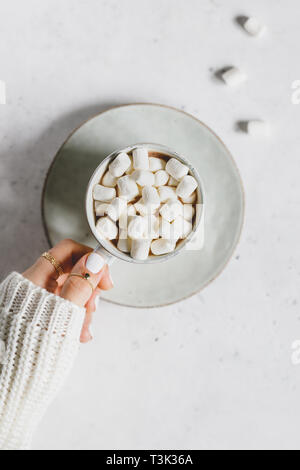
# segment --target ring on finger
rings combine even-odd
[[[93,292],[94,292],[95,289],[92,283],[89,279],[90,278],[90,274],[86,273],[84,275],[80,274],[72,273],[69,275],[69,279],[71,277],[78,277],[82,279],[87,282],[90,286]]]

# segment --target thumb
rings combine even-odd
[[[105,271],[104,269],[105,261],[103,257],[96,253],[91,253],[84,256],[77,262],[62,289],[60,296],[82,307],[84,307],[92,296],[100,281]],[[85,276],[88,280],[84,279]]]

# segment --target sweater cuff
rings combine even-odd
[[[8,315],[12,317],[22,316],[22,321],[38,327],[46,329],[48,332],[64,336],[72,329],[72,334],[78,332],[78,342],[86,311],[86,310],[69,301],[49,292],[46,290],[34,284],[19,273],[12,272],[0,286],[0,307],[2,314],[2,318]]]

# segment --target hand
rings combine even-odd
[[[107,265],[104,265],[104,259],[97,255],[92,255],[94,257],[89,260],[88,266],[92,271],[86,268],[86,264],[88,259],[91,254],[92,249],[68,239],[61,242],[48,252],[61,264],[64,271],[64,275],[60,276],[49,261],[41,257],[36,262],[33,266],[23,273],[23,276],[35,284],[47,290],[52,293],[68,300],[80,306],[86,308],[86,315],[81,334],[80,342],[84,343],[89,342],[92,338],[89,328],[92,321],[92,315],[96,308],[96,302],[102,290],[107,290],[112,289],[113,285]],[[79,277],[68,277],[72,273],[83,275],[87,273],[90,274],[89,281],[94,285],[94,293],[89,283]]]

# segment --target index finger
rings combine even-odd
[[[32,267],[25,271],[24,276],[31,280],[35,284],[40,286],[46,288],[50,285],[53,286],[61,286],[64,282],[67,274],[70,273],[73,267],[82,256],[92,251],[90,247],[78,243],[70,239],[66,239],[57,244],[56,246],[49,250],[49,252],[61,266],[65,274],[60,276],[55,268],[47,259],[40,257]],[[50,289],[53,291],[54,287]]]

